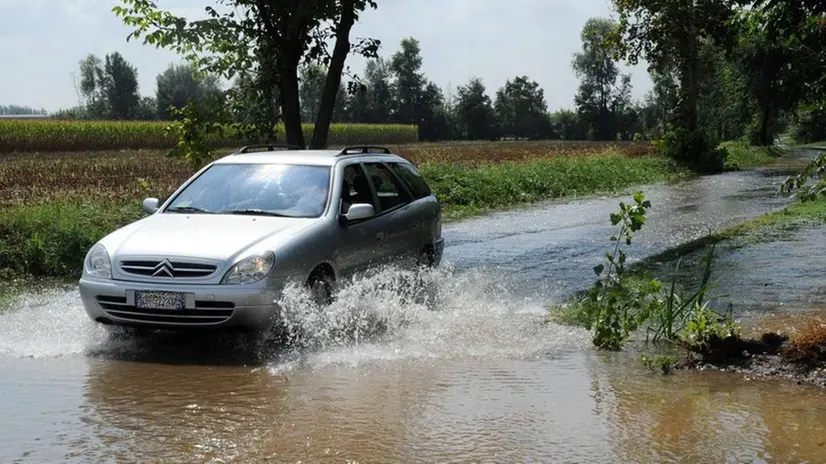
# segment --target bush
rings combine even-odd
[[[661,149],[664,155],[677,161],[695,171],[701,173],[715,173],[723,171],[728,156],[725,148],[720,147],[706,134],[699,129],[692,132],[682,128],[676,128],[666,133],[662,141]]]
[[[819,366],[826,363],[826,323],[821,320],[816,319],[807,321],[802,330],[792,336],[782,349],[781,354],[787,359],[792,362],[812,366]]]
[[[826,141],[826,105],[810,105],[802,109],[798,116],[797,121],[793,128],[792,135],[795,140],[800,143],[806,143]]]

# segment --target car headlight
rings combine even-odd
[[[261,280],[269,273],[273,266],[275,261],[275,255],[271,252],[265,252],[265,253],[248,257],[235,264],[225,275],[221,283],[233,285],[254,283]]]
[[[86,273],[92,276],[104,278],[112,278],[111,267],[111,261],[108,252],[104,246],[100,244],[95,244],[89,251],[85,260],[84,266]]]

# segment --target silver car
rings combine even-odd
[[[151,197],[142,202],[148,216],[110,233],[91,248],[85,258],[79,288],[85,310],[93,320],[106,325],[170,329],[209,328],[233,328],[266,330],[279,320],[279,297],[285,286],[294,281],[307,286],[320,304],[331,302],[336,285],[368,269],[390,263],[403,266],[439,266],[443,251],[440,205],[415,166],[383,147],[358,146],[338,150],[297,150],[282,146],[264,145],[243,148],[202,168],[162,203]]]

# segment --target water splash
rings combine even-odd
[[[542,356],[587,345],[587,334],[580,330],[545,323],[547,314],[543,298],[526,296],[513,290],[517,286],[495,270],[474,269],[462,272],[446,266],[436,269],[418,272],[393,268],[375,270],[343,286],[330,306],[321,307],[313,303],[303,287],[289,287],[279,302],[283,308],[284,327],[292,339],[287,348],[264,343],[256,357],[263,357],[268,366],[277,371],[303,367],[318,367],[411,359],[508,356],[520,358]],[[14,303],[15,310],[0,315],[0,356],[44,358],[75,355],[159,359],[187,350],[159,349],[171,343],[188,346],[199,341],[190,337],[185,340],[174,333],[159,335],[146,340],[111,337],[106,329],[89,320],[83,309],[77,289],[51,289],[21,295]],[[223,347],[240,352],[247,348],[244,341]],[[204,344],[217,343],[217,335],[202,336]],[[209,357],[214,349],[197,352],[201,358]]]
[[[69,290],[58,288],[51,289],[41,289],[36,293],[24,293],[13,298],[13,305],[15,309],[0,315],[0,356],[42,358],[83,354],[88,347],[106,341],[106,332],[89,320],[83,309],[77,289]]]
[[[320,368],[331,365],[355,365],[368,362],[467,357],[514,357],[522,359],[581,348],[588,345],[587,333],[583,330],[546,323],[547,311],[545,303],[541,299],[513,293],[507,277],[480,270],[459,273],[448,266],[433,270],[415,272],[392,268],[386,268],[357,279],[342,289],[333,303],[325,308],[312,303],[306,291],[297,287],[288,288],[281,301],[286,330],[295,340],[290,353],[269,367],[276,372],[290,371],[300,367]]]

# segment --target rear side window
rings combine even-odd
[[[393,172],[403,180],[413,194],[416,199],[420,199],[428,196],[431,194],[431,190],[419,172],[411,165],[404,163],[388,163]]]
[[[389,171],[387,167],[379,163],[365,163],[365,168],[373,183],[377,194],[382,211],[387,211],[407,203],[411,201],[399,180]]]

